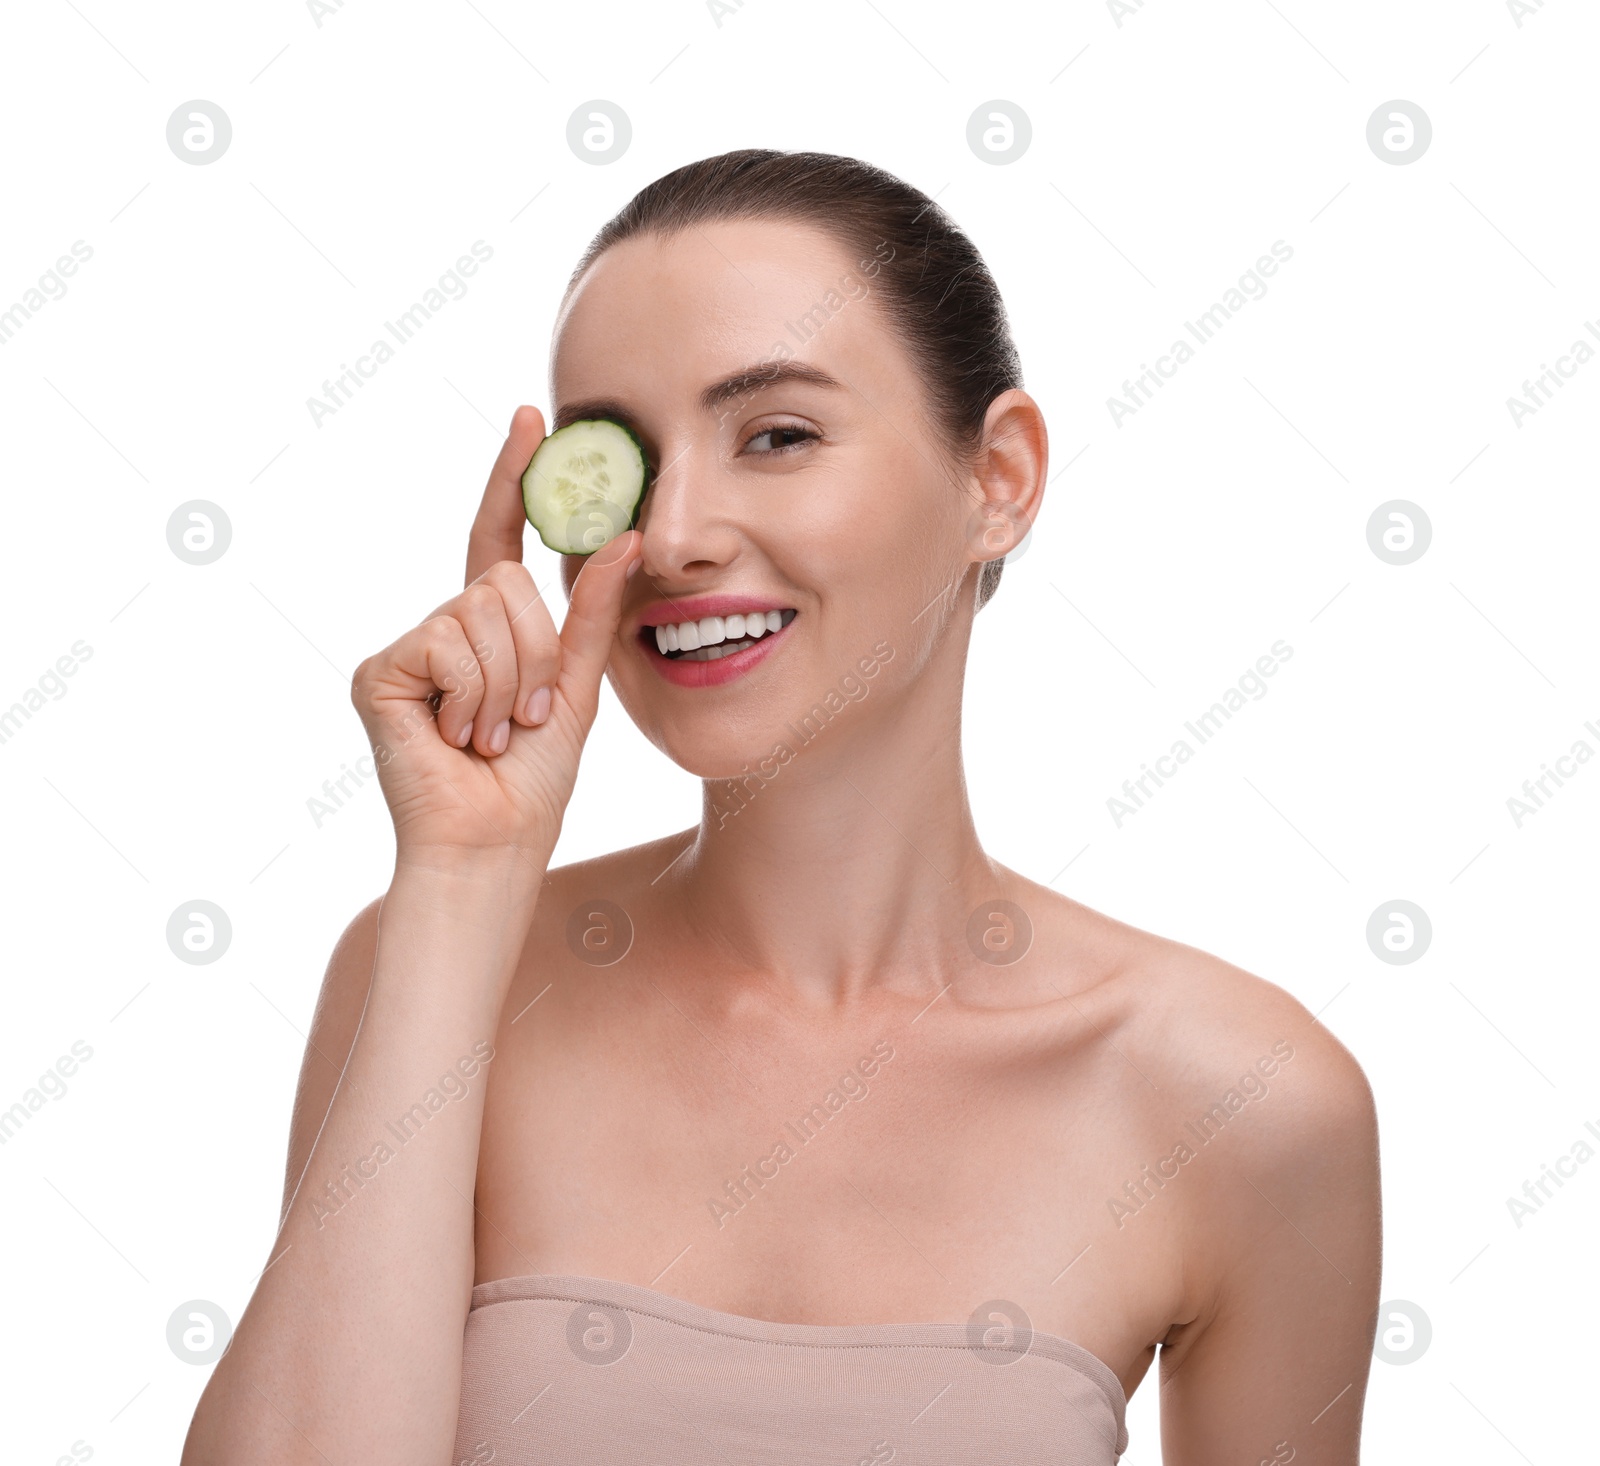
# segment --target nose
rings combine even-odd
[[[636,527],[642,532],[642,570],[654,578],[677,586],[728,564],[738,552],[739,532],[717,470],[714,446],[682,441],[674,447],[663,446],[663,466],[648,488]]]

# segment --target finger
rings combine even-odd
[[[509,743],[511,710],[518,693],[518,670],[508,612],[500,591],[485,578],[471,584],[454,603],[453,614],[461,626],[482,674],[482,692],[474,714],[473,745],[485,758],[502,753]]]
[[[621,615],[621,604],[630,566],[639,563],[643,535],[637,530],[628,530],[588,557],[573,586],[561,633],[562,661],[559,685],[564,698],[578,710],[586,728],[598,704],[598,690],[615,640]]]
[[[549,610],[530,572],[518,563],[502,561],[488,571],[481,579],[497,588],[508,615],[515,656],[517,689],[512,715],[523,726],[534,726],[548,715],[552,691],[557,681],[561,660],[561,644]],[[534,695],[542,690],[545,696],[536,702]]]
[[[494,564],[503,560],[521,561],[526,518],[520,481],[536,448],[545,436],[544,421],[537,407],[520,406],[514,415],[510,431],[491,471],[469,538],[465,583],[470,585]]]
[[[403,743],[436,714],[439,736],[454,747],[464,746],[470,736],[472,720],[482,694],[482,674],[463,628],[453,616],[438,615],[418,625],[384,651],[360,666],[352,682],[352,700],[364,719],[380,724],[388,735],[399,731]]]

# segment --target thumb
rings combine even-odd
[[[521,485],[522,476],[544,435],[544,419],[535,407],[518,407],[504,444],[491,471],[469,538],[465,584],[470,585],[499,560],[522,561],[524,532],[527,522]]]
[[[643,534],[631,528],[588,557],[578,575],[569,597],[568,610],[561,629],[562,657],[559,682],[562,695],[582,714],[586,726],[598,704],[598,688],[605,671],[621,619],[621,604],[630,569],[639,563]]]

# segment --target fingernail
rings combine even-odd
[[[465,747],[470,741],[473,729],[473,723],[470,719],[468,722],[457,736],[456,746],[461,747]]]
[[[631,579],[639,569],[642,563],[642,556],[635,558],[631,563],[625,574],[625,579]]]
[[[549,714],[551,702],[551,692],[549,687],[540,687],[530,694],[526,704],[525,718],[531,724],[536,725],[542,723]]]
[[[497,755],[504,751],[509,742],[511,724],[509,720],[503,720],[494,730],[490,740],[490,746],[491,752]]]

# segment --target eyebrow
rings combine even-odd
[[[840,390],[844,384],[818,368],[796,360],[771,363],[758,363],[743,368],[701,390],[697,403],[702,411],[715,412],[725,403],[777,385],[796,383],[825,389]],[[601,397],[565,404],[555,414],[555,431],[577,421],[600,417],[616,419],[631,424],[635,419],[630,407],[616,399]]]

